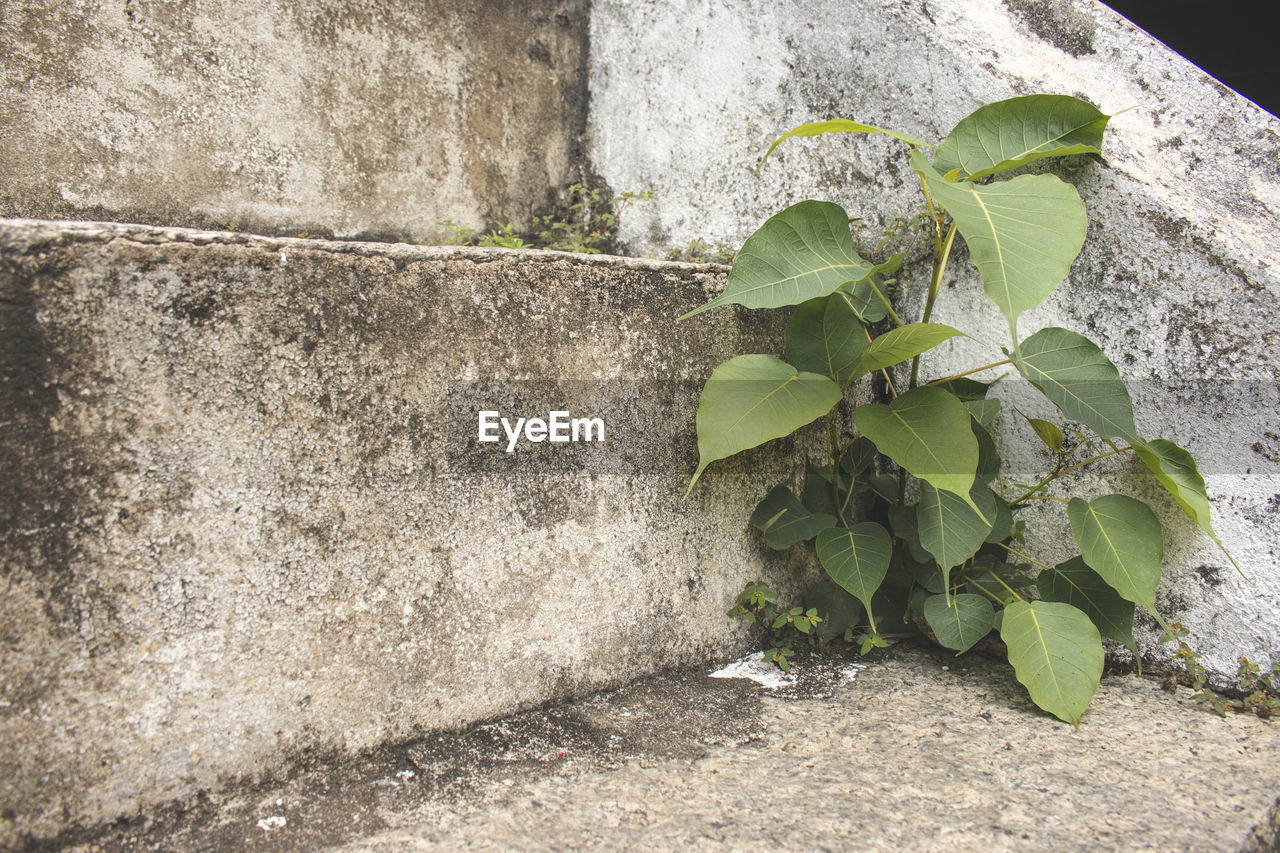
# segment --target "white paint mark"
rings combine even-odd
[[[796,672],[784,673],[774,663],[763,661],[763,652],[757,652],[730,663],[709,675],[718,678],[745,678],[755,681],[769,690],[792,685],[796,680]]]
[[[260,820],[256,823],[258,828],[268,832],[273,829],[283,828],[287,823],[285,816],[270,816]]]

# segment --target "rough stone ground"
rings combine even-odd
[[[1220,719],[1198,708],[1183,688],[1171,696],[1150,676],[1108,675],[1079,731],[1036,712],[1006,666],[977,656],[960,659],[932,650],[899,647],[875,658],[850,681],[844,661],[811,664],[811,677],[781,697],[751,683],[706,678],[704,669],[664,675],[612,692],[370,754],[359,762],[330,766],[321,760],[282,787],[258,789],[91,835],[64,836],[57,846],[80,851],[141,850],[309,850],[345,843],[348,853],[430,849],[743,849],[777,845],[795,849],[1082,849],[1277,850],[1280,833],[1280,727],[1248,716]]]

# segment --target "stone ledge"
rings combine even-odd
[[[758,577],[791,590],[807,571],[803,557],[765,551],[745,523],[767,488],[792,476],[795,459],[771,452],[716,467],[687,502],[680,501],[696,460],[694,414],[698,390],[713,366],[738,351],[771,351],[782,338],[779,319],[722,311],[714,321],[674,322],[723,286],[722,269],[571,255],[316,241],[87,223],[0,222],[0,461],[8,486],[0,497],[0,558],[6,589],[0,608],[6,646],[0,669],[0,841],[51,836],[71,825],[108,821],[248,778],[272,778],[313,754],[346,754],[622,683],[642,673],[739,649],[745,634],[725,613],[745,581]],[[512,453],[476,441],[479,409],[532,417],[561,405],[606,421],[604,444],[525,444]]]

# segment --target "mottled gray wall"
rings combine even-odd
[[[730,311],[716,321],[675,324],[674,317],[714,295],[724,278],[716,269],[544,253],[416,248],[88,226],[69,229],[11,222],[0,225],[0,398],[6,422],[0,436],[0,589],[0,847],[20,832],[47,835],[71,824],[107,820],[234,780],[277,774],[314,750],[346,753],[632,680],[641,674],[740,650],[747,634],[726,612],[746,581],[761,578],[792,594],[811,569],[800,555],[769,552],[745,522],[768,488],[791,477],[801,447],[714,466],[686,502],[681,496],[697,461],[693,413],[703,377],[733,351],[776,351],[781,323]],[[562,407],[606,421],[604,444],[525,444],[514,453],[476,440],[479,409],[526,417]]]
[[[404,3],[339,0],[247,2],[166,0],[5,0],[0,3],[0,216],[104,220],[219,228],[264,233],[431,239],[446,236],[445,219],[473,227],[502,218],[526,226],[535,213],[552,208],[564,187],[580,176],[574,162],[584,113],[585,11],[579,0],[438,0]]]
[[[642,255],[695,239],[739,245],[769,214],[808,197],[839,201],[857,218],[868,245],[894,217],[915,211],[922,198],[899,143],[884,136],[788,141],[757,176],[751,173],[772,138],[801,122],[842,116],[938,140],[962,117],[985,102],[1042,91],[1078,95],[1113,113],[1136,106],[1111,121],[1103,163],[1082,159],[1050,166],[1078,186],[1090,212],[1090,236],[1068,280],[1048,303],[1019,322],[1024,336],[1046,325],[1063,325],[1094,337],[1132,383],[1140,431],[1173,439],[1196,453],[1206,477],[1218,532],[1252,577],[1248,583],[1131,462],[1116,467],[1114,480],[1078,482],[1085,495],[1120,490],[1152,499],[1165,523],[1167,561],[1158,606],[1185,621],[1217,674],[1234,675],[1236,655],[1280,659],[1280,408],[1276,379],[1280,341],[1280,121],[1224,87],[1102,6],[1089,0],[879,0],[833,3],[814,0],[656,3],[596,0],[592,12],[590,155],[597,170],[614,186],[651,186],[659,200],[624,213],[620,235]],[[934,318],[958,326],[989,346],[957,342],[929,361],[937,375],[996,360],[1008,333],[962,250],[955,259]],[[1048,464],[1026,423],[1006,415],[1001,440],[1005,458],[1028,477]],[[1049,511],[1032,550],[1047,562],[1070,554],[1070,534],[1061,512]],[[903,300],[917,314],[928,272],[917,264],[909,270],[918,284]],[[1148,621],[1143,638],[1150,648],[1156,635]]]

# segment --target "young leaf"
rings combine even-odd
[[[1085,613],[1099,630],[1101,636],[1128,646],[1136,658],[1141,660],[1133,636],[1134,604],[1120,597],[1111,586],[1079,557],[1074,557],[1050,570],[1042,571],[1035,580],[1042,599],[1070,604]]]
[[[687,491],[687,495],[709,463],[790,433],[823,415],[841,399],[841,389],[827,377],[798,371],[775,357],[767,355],[744,355],[733,358],[717,367],[708,380],[700,397],[696,419],[700,460]]]
[[[1154,609],[1156,588],[1160,580],[1163,557],[1163,535],[1159,520],[1148,506],[1140,501],[1123,495],[1112,494],[1087,502],[1079,498],[1072,498],[1067,509],[1073,536],[1086,563],[1125,599],[1142,605],[1160,620]]]
[[[917,512],[919,537],[922,545],[935,559],[943,571],[944,585],[949,583],[949,570],[971,558],[984,543],[997,516],[996,499],[990,489],[981,484],[975,484],[968,504],[952,493],[938,490],[927,483],[922,483],[920,503]]]
[[[1042,303],[1065,277],[1083,245],[1087,223],[1084,205],[1075,189],[1053,175],[1025,175],[987,186],[947,183],[919,151],[911,151],[911,166],[927,183],[933,198],[950,213],[969,247],[970,255],[981,274],[986,294],[997,304],[1014,331],[1018,315]]]
[[[723,294],[679,318],[684,319],[720,305],[737,304],[750,308],[773,308],[797,304],[829,294],[848,282],[861,282],[861,291],[855,288],[853,304],[868,306],[860,315],[867,324],[885,317],[884,309],[864,281],[874,267],[855,252],[846,212],[835,203],[807,200],[791,206],[770,218],[747,240],[735,257]]]
[[[811,137],[831,133],[884,133],[910,145],[933,148],[930,144],[913,136],[894,130],[881,128],[845,119],[829,120],[802,124],[784,134],[771,144],[761,161],[761,167],[774,150],[785,140],[794,137]]]
[[[859,431],[873,442],[879,450],[915,476],[930,483],[936,488],[957,494],[966,502],[971,502],[969,496],[978,462],[978,446],[972,430],[970,413],[955,396],[938,388],[925,386],[905,392],[888,405],[870,404],[859,406],[854,413],[854,421]]]
[[[1035,433],[1048,448],[1055,453],[1060,453],[1064,444],[1064,435],[1058,426],[1046,420],[1034,418],[1027,418]]]
[[[1060,409],[1068,419],[1082,422],[1104,439],[1118,437],[1132,441],[1137,439],[1131,399],[1117,369],[1096,344],[1077,332],[1049,326],[1023,341],[1013,359],[1018,371]]]
[[[948,598],[941,595],[933,595],[925,601],[923,607],[924,616],[934,634],[942,645],[963,653],[988,634],[994,625],[995,617],[994,609],[989,600],[979,595],[964,593]]]
[[[782,550],[797,542],[811,539],[826,528],[836,526],[835,516],[810,512],[785,486],[778,486],[768,493],[751,516],[750,523],[762,531],[766,544],[773,549]]]
[[[823,531],[817,538],[816,549],[820,562],[832,579],[862,603],[866,609],[871,627],[875,632],[875,621],[872,612],[872,597],[885,579],[890,560],[892,547],[888,532],[881,526],[873,522],[864,522],[847,529],[834,528]]]
[[[945,324],[929,323],[916,323],[897,327],[877,337],[866,346],[861,358],[861,366],[864,370],[873,371],[894,365],[927,351],[947,339],[964,334],[958,330]]]
[[[959,167],[961,177],[970,181],[1018,167],[1042,158],[1088,153],[1099,154],[1104,130],[1110,118],[1085,101],[1065,95],[1038,94],[1013,98],[985,105],[960,121],[939,145],[932,165],[942,174]]]
[[[862,325],[849,302],[841,295],[833,295],[807,301],[796,308],[786,328],[785,336],[787,361],[801,370],[827,375],[842,386],[856,375],[859,361],[869,344],[867,336]]]
[[[1071,605],[1058,602],[1034,601],[1030,602],[1014,601],[1004,609],[1000,632],[1018,680],[1027,688],[1031,698],[1041,708],[1078,728],[1080,719],[1096,691],[1103,670],[1104,654],[1098,630],[1086,614]]]

